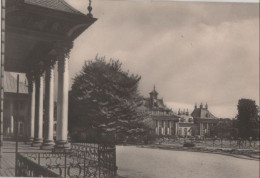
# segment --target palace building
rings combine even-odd
[[[208,105],[207,102],[204,108],[202,102],[198,108],[196,103],[193,112],[191,113],[191,117],[192,115],[194,119],[194,123],[198,126],[199,135],[202,136],[209,136],[211,135],[210,130],[212,127],[216,126],[219,121],[219,119],[212,114],[208,109]]]
[[[164,104],[164,100],[158,98],[159,93],[155,90],[155,85],[153,89],[150,93],[150,97],[146,98],[143,98],[143,103],[139,108],[139,112],[143,112],[149,114],[149,118],[145,120],[145,123],[154,129],[155,135],[168,136],[193,136],[197,135],[204,136],[210,136],[210,128],[214,126],[218,123],[219,119],[212,114],[208,109],[208,103],[203,108],[202,102],[199,108],[196,103],[194,109],[190,115],[188,109],[180,110],[176,113],[171,109],[170,109]]]

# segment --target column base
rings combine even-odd
[[[33,143],[34,138],[32,137],[28,138],[25,142],[25,144],[28,144],[29,145]]]
[[[57,152],[66,150],[70,149],[71,144],[67,141],[65,140],[58,140],[60,141],[56,141],[56,143],[54,147],[53,151],[59,151]]]
[[[41,147],[39,148],[45,150],[49,150],[54,148],[54,144],[55,145],[53,140],[44,140],[44,141]]]
[[[41,140],[43,139],[34,139],[33,143],[30,145],[33,147],[40,147],[41,146],[43,141]]]

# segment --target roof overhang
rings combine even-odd
[[[86,15],[66,12],[56,10],[38,6],[30,4],[22,3],[15,0],[8,0],[6,7],[6,36],[5,54],[6,58],[5,63],[5,70],[7,71],[20,72],[25,73],[41,63],[45,62],[50,54],[55,54],[55,46],[59,43],[69,46],[73,46],[73,41],[83,32],[97,20],[90,14]]]

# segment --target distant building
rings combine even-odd
[[[178,135],[181,136],[191,136],[195,134],[195,130],[196,130],[194,123],[194,119],[193,118],[189,113],[188,108],[185,112],[185,110],[181,111],[179,108],[178,115],[180,118],[178,124],[177,122],[179,130],[178,131]]]
[[[19,94],[17,94],[17,82],[16,73],[6,72],[5,71],[5,76],[4,83],[5,87],[4,96],[4,115],[3,124],[4,128],[3,132],[5,138],[13,138],[15,133],[15,121],[17,118],[18,122],[18,133],[19,137],[23,137],[25,134],[25,127],[27,122],[28,116],[28,111],[29,107],[28,98],[29,97],[28,92],[28,88],[26,85],[26,81],[20,81],[19,84]]]
[[[155,130],[156,135],[167,136],[193,136],[197,135],[204,136],[213,136],[214,133],[212,128],[216,127],[220,119],[216,117],[209,111],[207,102],[205,106],[201,103],[198,108],[196,103],[194,109],[190,115],[188,109],[181,110],[179,109],[178,113],[174,113],[173,110],[168,108],[164,103],[163,99],[159,99],[158,96],[159,94],[154,87],[150,93],[150,97],[143,99],[142,105],[138,108],[140,112],[144,112],[150,115],[145,121],[145,123]]]
[[[198,129],[197,129],[199,133],[195,134],[197,135],[204,136],[211,136],[211,128],[215,127],[217,124],[219,120],[219,119],[212,114],[208,109],[208,105],[207,102],[204,108],[202,102],[198,108],[196,103],[193,112],[192,111],[191,115],[194,119],[194,123],[197,125]]]
[[[144,97],[142,105],[138,108],[140,112],[144,112],[150,115],[150,116],[145,122],[151,127],[155,129],[155,133],[158,135],[165,135],[163,136],[169,135],[173,135],[177,134],[178,129],[176,123],[180,121],[179,120],[180,117],[173,113],[173,111],[167,107],[164,103],[163,99],[159,99],[158,97],[158,93],[155,88],[155,86],[154,85],[153,91],[149,92],[150,96],[149,98],[145,98]]]

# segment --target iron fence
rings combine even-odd
[[[116,177],[117,170],[116,163],[116,153],[115,146],[108,145],[90,144],[72,144],[71,149],[63,152],[57,152],[25,153],[18,153],[17,160],[17,176],[44,177],[77,177],[100,178],[112,178]]]

